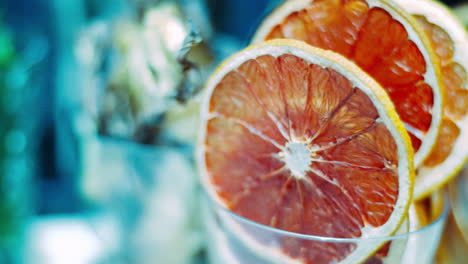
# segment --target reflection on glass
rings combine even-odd
[[[444,204],[443,211],[433,222],[418,230],[413,217],[403,223],[396,235],[390,237],[349,239],[343,238],[332,238],[297,234],[262,225],[241,217],[225,209],[212,200],[206,195],[204,211],[209,244],[208,248],[210,263],[240,264],[245,263],[267,264],[278,263],[308,263],[299,260],[308,254],[308,260],[319,261],[316,263],[325,263],[322,254],[334,249],[345,248],[353,249],[358,245],[362,246],[380,244],[385,245],[377,253],[367,259],[366,264],[389,263],[411,263],[432,264],[432,263],[449,210],[448,203]],[[300,252],[300,247],[307,247],[309,252]]]

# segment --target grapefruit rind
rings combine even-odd
[[[419,149],[414,156],[415,167],[419,167],[425,159],[429,155],[435,144],[437,136],[439,132],[442,120],[443,96],[443,86],[440,80],[437,76],[440,76],[440,68],[434,53],[431,47],[429,40],[415,19],[394,2],[382,0],[366,0],[370,7],[379,7],[390,13],[392,17],[401,23],[407,31],[409,37],[417,46],[421,52],[427,65],[427,70],[424,76],[425,80],[432,88],[434,93],[431,125],[425,136]],[[262,22],[253,37],[251,43],[258,43],[263,41],[272,29],[289,15],[304,8],[313,1],[309,0],[291,0],[285,2],[280,6]]]
[[[218,203],[225,206],[210,183],[204,157],[207,121],[211,118],[209,111],[210,99],[215,88],[225,75],[237,68],[247,61],[263,55],[279,56],[285,54],[295,55],[309,63],[320,65],[325,68],[331,68],[350,80],[354,87],[358,87],[362,91],[371,99],[380,116],[379,121],[385,124],[395,141],[398,151],[398,167],[399,183],[398,198],[391,215],[386,223],[378,227],[365,226],[361,230],[363,238],[388,236],[394,234],[406,217],[412,197],[414,177],[413,158],[413,150],[409,136],[394,107],[387,94],[379,84],[352,62],[337,53],[313,47],[303,42],[289,39],[276,39],[253,45],[232,56],[219,66],[208,81],[204,91],[205,92],[201,109],[201,122],[197,154],[200,175],[202,183],[210,196]],[[339,263],[346,264],[360,263],[376,252],[382,245],[371,241],[358,243],[356,249]]]

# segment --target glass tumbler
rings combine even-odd
[[[338,263],[339,258],[328,258],[321,253],[333,252],[333,250],[352,249],[358,244],[371,246],[377,244],[385,245],[372,256],[363,262],[356,261],[355,264],[406,263],[432,264],[449,211],[449,207],[445,198],[442,213],[429,224],[419,229],[415,229],[408,219],[404,221],[396,235],[387,237],[363,238],[336,238],[307,235],[289,232],[277,229],[254,222],[240,216],[226,209],[205,194],[204,205],[204,220],[208,243],[208,256],[210,263],[241,264],[306,263]],[[318,253],[303,252],[299,249],[304,245],[311,250]],[[309,255],[306,262],[299,256]]]

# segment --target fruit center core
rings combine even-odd
[[[282,161],[285,162],[286,166],[291,172],[292,175],[297,179],[304,179],[311,163],[311,155],[312,155],[311,151],[308,147],[305,142],[287,142],[283,151],[279,153],[279,156]]]

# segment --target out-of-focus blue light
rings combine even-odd
[[[17,129],[13,129],[15,130],[10,130],[7,134],[5,138],[5,147],[8,153],[13,154],[11,155],[18,154],[19,154],[23,152],[26,146],[27,141],[26,138],[25,132]]]

